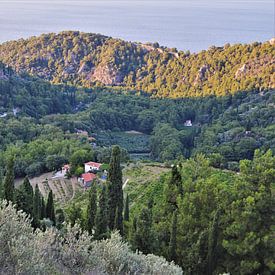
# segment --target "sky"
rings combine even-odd
[[[150,0],[82,0],[78,1],[72,0],[0,0],[0,43],[9,40],[24,38],[49,32],[59,32],[65,30],[76,30],[99,33],[132,41],[149,42],[157,42],[166,46],[195,51],[205,49],[212,45],[222,45],[226,43],[248,43],[256,41],[264,41],[274,37],[274,0]]]

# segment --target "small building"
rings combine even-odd
[[[7,113],[6,112],[2,114],[0,114],[0,118],[4,118],[7,117]]]
[[[186,120],[184,124],[184,126],[189,127],[193,126],[192,125],[192,121],[190,120]]]
[[[93,162],[88,162],[86,163],[85,164],[85,173],[87,173],[91,171],[99,171],[102,164],[101,163]]]
[[[77,135],[88,137],[89,135],[87,131],[78,129],[76,131]]]
[[[93,181],[94,180],[96,179],[96,175],[92,173],[85,173],[83,174],[82,174],[80,178],[78,180],[85,188],[90,187]]]
[[[65,164],[62,168],[61,173],[63,175],[65,175],[70,172],[70,165],[69,164]]]

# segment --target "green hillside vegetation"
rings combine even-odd
[[[56,34],[52,33],[30,38],[31,39],[7,42],[0,45],[0,60],[20,72],[26,72],[56,83],[64,83],[87,87],[92,87],[96,85],[108,85],[143,91],[158,97],[178,97],[216,95],[220,96],[234,93],[241,91],[261,90],[275,87],[275,83],[273,71],[274,57],[274,45],[268,42],[262,43],[254,43],[250,45],[226,45],[222,47],[212,47],[205,51],[193,54],[159,46],[157,43],[151,44],[132,43],[98,34],[92,34],[69,31]]]
[[[163,256],[178,263],[183,269],[183,274],[272,274],[274,270],[274,264],[272,242],[272,226],[274,219],[272,212],[274,202],[275,164],[275,159],[270,150],[265,154],[256,150],[253,161],[245,160],[240,161],[240,173],[238,174],[217,169],[210,166],[210,161],[201,155],[183,162],[178,162],[169,174],[163,175],[160,179],[144,185],[137,182],[129,188],[130,206],[130,221],[125,223],[128,229],[128,238],[133,248]]]
[[[18,159],[15,169],[17,176],[33,176],[48,171],[53,168],[57,169],[70,160],[70,155],[81,149],[87,150],[92,159],[104,162],[109,159],[108,146],[118,144],[132,153],[150,152],[152,160],[169,161],[181,156],[188,157],[200,152],[212,157],[217,167],[236,169],[238,160],[246,158],[251,159],[253,155],[254,150],[258,148],[274,150],[275,145],[274,130],[274,90],[260,92],[239,93],[233,96],[174,99],[155,99],[125,91],[113,91],[101,88],[85,90],[77,90],[67,86],[54,85],[26,76],[22,76],[5,74],[5,79],[0,79],[0,94],[5,99],[2,107],[3,113],[7,111],[7,116],[0,118],[0,149],[0,163],[4,166],[9,156],[16,155]],[[92,136],[96,138],[97,147],[93,149],[86,137],[79,137],[76,133],[77,129],[85,130]],[[187,120],[192,120],[192,127],[183,126]],[[13,107],[20,108],[15,117],[12,112]],[[131,130],[140,131],[134,134]]]

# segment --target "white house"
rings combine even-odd
[[[192,121],[190,120],[186,120],[184,124],[184,126],[189,127],[193,126],[192,125]]]
[[[87,173],[91,171],[99,171],[102,164],[100,163],[92,162],[88,162],[86,163],[85,164],[85,173]]]

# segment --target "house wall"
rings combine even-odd
[[[87,165],[85,163],[85,173],[86,173],[92,170],[100,170],[98,168],[93,166]]]

